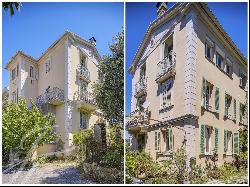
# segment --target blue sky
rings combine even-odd
[[[2,18],[3,20],[2,24],[3,52],[2,50],[3,57],[2,61],[4,66],[18,50],[21,50],[37,59],[56,39],[57,39],[67,30],[72,31],[87,40],[93,36],[97,39],[97,48],[100,54],[104,55],[109,53],[108,44],[112,42],[112,37],[122,30],[124,19],[124,14],[123,3],[22,3],[21,12],[17,12],[13,17],[10,17],[9,12],[2,11]],[[9,80],[7,71],[3,68],[3,87],[8,85]]]
[[[131,91],[132,77],[127,71],[132,62],[132,61],[139,46],[150,23],[157,17],[156,12],[156,3],[126,3],[126,109],[126,113],[129,113],[131,108],[130,104],[131,98]],[[247,43],[248,39],[247,34],[247,3],[208,3],[208,5],[223,27],[241,51],[246,58],[247,56]],[[170,7],[175,3],[168,3],[168,6]]]

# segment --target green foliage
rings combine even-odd
[[[195,165],[192,169],[192,174],[191,172],[190,180],[191,184],[203,184],[207,182],[208,180],[208,179],[205,175],[205,169],[200,165]]]
[[[103,114],[105,119],[108,120],[111,125],[116,124],[123,125],[123,121],[124,115],[123,117],[124,105],[124,33],[123,31],[114,37],[113,43],[109,46],[112,53],[111,55],[105,56],[98,66],[100,75],[99,79],[100,81],[94,85],[94,93],[95,99],[99,109],[101,110]]]
[[[29,110],[24,99],[20,99],[18,104],[14,103],[8,104],[4,107],[2,117],[2,128],[3,132],[2,135],[3,149],[3,153],[4,161],[8,161],[8,155],[12,152],[19,155],[22,158],[26,157],[28,161],[31,157],[34,150],[41,145],[47,142],[50,142],[54,140],[55,136],[52,132],[53,130],[53,126],[55,123],[55,118],[52,114],[44,115],[40,112],[38,108],[32,103],[32,108]]]
[[[3,2],[2,4],[5,11],[11,10],[10,11],[10,16],[13,16],[14,15],[14,11],[13,4],[15,6],[16,10],[20,10],[21,4],[20,2]]]
[[[248,148],[248,133],[246,129],[240,129],[239,134],[240,139],[240,143],[238,144],[240,144],[241,152],[247,152]]]

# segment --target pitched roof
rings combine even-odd
[[[242,53],[235,44],[227,33],[223,28],[219,22],[216,17],[212,12],[207,5],[207,3],[194,2],[190,3],[187,2],[183,3],[176,3],[171,7],[162,15],[156,18],[148,27],[143,39],[138,48],[134,57],[132,64],[129,69],[129,72],[133,72],[135,69],[141,56],[142,55],[147,43],[150,38],[151,34],[159,27],[166,22],[171,18],[181,12],[183,13],[188,10],[188,9],[192,4],[201,9],[205,11],[207,16],[209,16],[212,20],[216,27],[216,29],[220,31],[223,37],[235,51],[236,53],[241,59],[245,66],[246,64],[247,66],[247,60]]]
[[[15,54],[6,65],[5,68],[6,70],[9,66],[18,55],[20,55],[29,59],[36,63],[38,63],[40,60],[41,59],[57,44],[64,39],[68,37],[70,37],[74,40],[84,44],[93,49],[99,61],[100,59],[101,61],[101,57],[96,48],[90,41],[85,40],[76,34],[72,32],[68,31],[67,30],[64,34],[59,37],[56,41],[52,43],[50,47],[44,52],[42,54],[40,57],[36,59],[27,54],[22,51],[17,51]]]

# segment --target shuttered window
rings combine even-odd
[[[205,154],[205,125],[200,125],[200,154]]]
[[[160,151],[160,132],[155,132],[155,149],[156,151]]]
[[[220,88],[216,87],[215,94],[215,109],[218,113],[219,111],[219,89]]]
[[[215,135],[214,138],[215,136],[214,143],[214,150],[217,155],[218,153],[218,128],[215,128],[215,132],[214,130],[215,134]]]
[[[239,133],[237,132],[233,134],[233,154],[239,154]]]

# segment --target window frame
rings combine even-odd
[[[86,112],[80,111],[80,129],[87,129],[89,125],[89,116]]]

